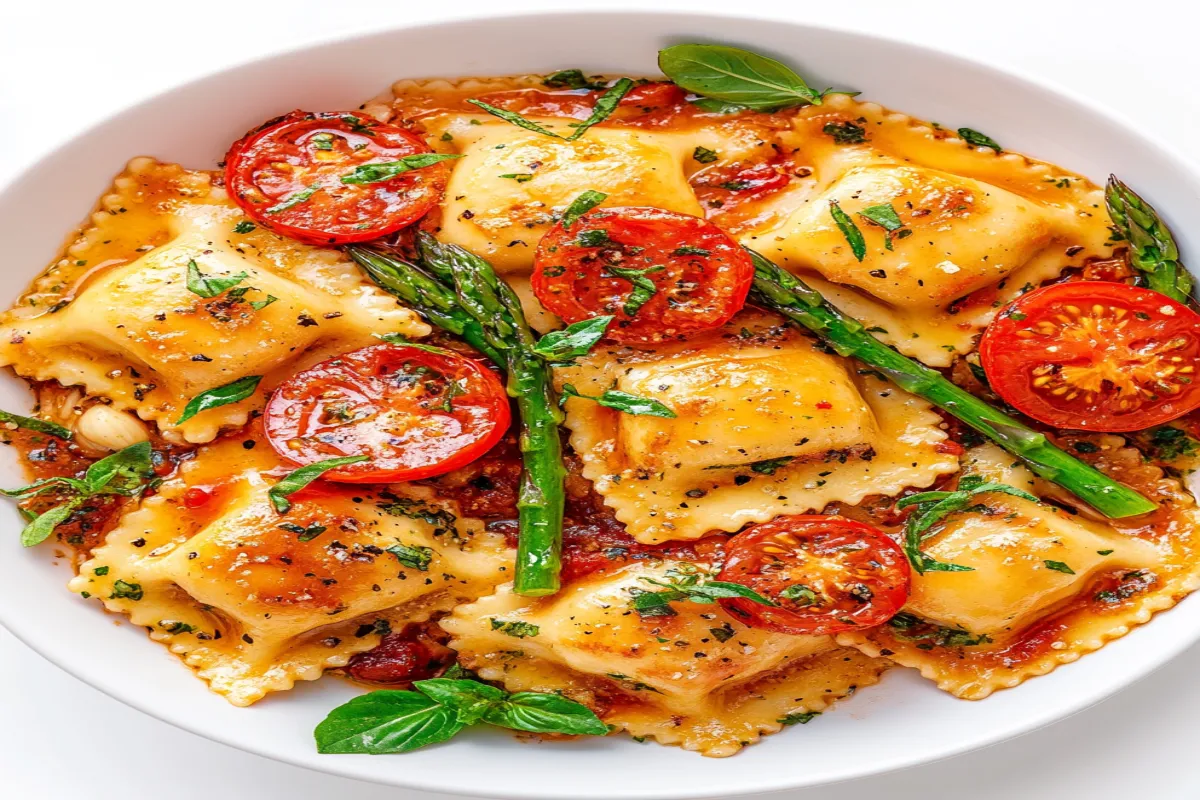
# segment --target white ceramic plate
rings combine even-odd
[[[866,99],[952,127],[965,125],[986,131],[1008,147],[1101,179],[1117,172],[1174,220],[1200,219],[1200,180],[1191,165],[1108,113],[1037,82],[924,48],[852,33],[771,20],[664,13],[531,14],[402,29],[310,47],[228,70],[156,97],[80,135],[0,191],[0,238],[6,250],[0,297],[7,305],[45,265],[128,158],[145,154],[197,168],[213,168],[231,141],[262,120],[292,109],[349,109],[399,78],[548,72],[565,66],[610,73],[654,74],[657,49],[681,41],[717,41],[773,53],[798,67],[814,86],[860,89]],[[809,725],[790,729],[730,759],[718,760],[622,738],[531,745],[487,730],[471,731],[447,745],[393,757],[317,755],[310,734],[316,722],[355,691],[337,679],[310,683],[241,710],[206,690],[178,660],[132,625],[120,625],[64,589],[69,567],[52,561],[50,545],[24,552],[18,543],[19,517],[3,507],[0,562],[7,566],[0,587],[0,621],[31,647],[89,684],[151,715],[211,739],[301,766],[355,778],[426,790],[521,798],[698,798],[804,787],[917,764],[1000,741],[1071,714],[1143,676],[1200,638],[1200,601],[1191,600],[1082,661],[980,702],[958,701],[902,668]],[[0,381],[0,407],[17,410],[30,405],[23,383]],[[1176,224],[1183,252],[1200,253],[1200,237],[1188,226]],[[10,458],[0,466],[0,483],[8,487],[24,481]]]

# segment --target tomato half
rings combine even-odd
[[[323,479],[353,483],[408,481],[439,475],[464,466],[485,453],[503,436],[511,420],[508,397],[498,378],[475,360],[450,352],[408,345],[379,344],[331,358],[289,378],[276,389],[265,408],[265,429],[270,445],[284,458],[302,466],[337,457],[367,455],[369,460],[325,472]]]
[[[736,535],[727,543],[727,558],[718,579],[744,585],[780,605],[771,607],[743,598],[723,599],[721,603],[751,626],[794,635],[824,635],[876,626],[893,617],[908,599],[911,571],[902,549],[889,536],[866,524],[838,516],[802,515],[781,517],[752,527]]]
[[[721,229],[702,219],[656,208],[598,208],[583,215],[568,229],[559,224],[543,237],[536,251],[532,287],[542,305],[569,323],[609,314],[616,317],[606,333],[611,340],[626,343],[646,343],[664,341],[722,325],[743,307],[755,273],[749,255]]]
[[[990,324],[980,342],[981,363],[993,389],[1011,405],[1034,419],[1062,428],[1096,431],[1133,431],[1166,423],[1200,406],[1200,315],[1157,292],[1118,283],[1079,281],[1043,287],[1016,299]]]
[[[343,183],[341,179],[362,165],[395,162],[406,156],[431,153],[431,148],[418,136],[402,128],[380,123],[355,113],[295,111],[256,130],[234,143],[226,157],[225,181],[232,198],[254,220],[273,231],[310,244],[333,245],[372,240],[416,222],[440,201],[450,170],[445,162],[401,173],[389,179],[370,183]]]

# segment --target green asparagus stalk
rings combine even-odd
[[[1154,511],[1156,505],[1132,489],[1117,482],[1050,443],[1045,436],[998,410],[952,383],[936,371],[906,357],[876,339],[858,322],[842,313],[826,301],[821,294],[754,251],[750,251],[756,269],[752,295],[754,302],[782,314],[792,321],[814,332],[842,356],[855,358],[878,371],[902,388],[929,401],[989,438],[1023,461],[1036,474],[1063,487],[1097,510],[1111,518],[1127,517]]]
[[[516,400],[522,425],[520,445],[524,467],[518,501],[519,533],[514,592],[526,596],[553,595],[560,587],[565,470],[559,432],[563,417],[551,379],[549,366],[532,351],[536,340],[525,318],[520,301],[509,285],[497,276],[488,262],[458,246],[439,243],[432,235],[423,234],[418,238],[422,261],[429,271],[443,279],[452,278],[462,307],[479,322],[493,347],[503,353],[508,377],[507,392]]]
[[[1110,175],[1106,190],[1106,203],[1111,218],[1118,232],[1129,242],[1131,266],[1143,275],[1149,288],[1184,304],[1192,303],[1193,278],[1180,262],[1178,247],[1170,230],[1151,205],[1134,192],[1114,175]]]
[[[437,326],[459,337],[503,368],[505,360],[500,351],[492,346],[479,322],[460,307],[454,290],[413,264],[357,246],[351,246],[345,250],[377,284],[398,297]]]

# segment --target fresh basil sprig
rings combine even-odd
[[[186,284],[189,291],[203,298],[208,299],[216,297],[250,277],[247,272],[241,271],[235,274],[226,276],[218,276],[206,275],[200,271],[196,261],[192,258],[187,265]]]
[[[723,598],[743,598],[767,607],[779,605],[742,584],[716,580],[693,565],[687,564],[667,571],[665,581],[653,578],[640,578],[645,582],[654,586],[663,587],[661,591],[634,590],[631,605],[638,614],[645,617],[664,616],[675,616],[677,612],[670,606],[672,602],[683,600],[701,604],[712,604]]]
[[[0,494],[20,500],[31,498],[55,490],[71,496],[69,500],[35,517],[21,533],[21,544],[27,547],[38,544],[48,538],[57,526],[63,523],[88,499],[100,495],[116,495],[130,497],[140,494],[154,477],[151,446],[148,441],[134,444],[93,463],[81,478],[56,477],[39,480],[27,486],[11,490],[0,490]]]
[[[514,125],[543,135],[567,141],[576,141],[591,127],[603,121],[614,112],[622,99],[634,86],[633,80],[623,77],[598,98],[590,116],[582,122],[573,124],[575,131],[570,135],[564,137],[532,121],[517,113],[496,107],[476,99],[469,99],[468,102],[488,113]]]
[[[291,507],[289,496],[301,490],[328,471],[343,466],[369,460],[366,455],[332,458],[304,466],[290,473],[273,486],[268,492],[268,498],[277,512],[283,514],[288,512]]]
[[[890,203],[868,206],[857,214],[873,225],[884,228],[885,232],[885,249],[893,251],[893,234],[896,234],[896,238],[906,238],[912,231],[905,228],[905,224],[900,218],[894,208]]]
[[[182,414],[175,424],[181,425],[203,411],[241,401],[253,395],[263,376],[247,376],[230,383],[202,392],[194,397],[186,404]]]
[[[575,358],[587,355],[596,344],[601,340],[614,317],[610,315],[588,318],[574,323],[561,330],[552,331],[542,336],[533,347],[533,352],[544,359],[556,363],[565,363]]]
[[[342,184],[368,184],[387,181],[403,173],[428,167],[441,162],[465,157],[457,154],[423,153],[404,156],[394,162],[362,164],[340,178]]]
[[[597,396],[584,395],[578,392],[572,384],[564,384],[561,391],[560,405],[569,397],[591,400],[602,406],[636,416],[650,416],[664,418],[673,418],[677,416],[675,412],[660,402],[651,398],[647,398],[618,390],[610,389]]]
[[[837,201],[831,201],[829,206],[832,218],[850,246],[851,250],[857,261],[862,262],[866,254],[866,245],[863,235],[850,216],[843,211]]]
[[[607,194],[593,190],[585,190],[572,201],[563,213],[560,219],[560,223],[564,229],[569,230],[580,217],[600,204],[607,198]]]
[[[456,678],[440,678],[413,682],[414,691],[378,690],[355,698],[330,712],[314,731],[318,753],[386,754],[407,752],[450,739],[465,728],[478,722],[527,732],[578,735],[607,735],[609,728],[587,707],[556,694],[529,692],[510,693],[475,680]]]
[[[70,429],[52,422],[35,418],[23,416],[0,410],[0,424],[12,424],[19,428],[57,437],[66,440],[72,440],[73,433]]]
[[[648,275],[662,271],[666,268],[660,265],[640,269],[610,265],[606,265],[605,270],[614,276],[630,281],[633,287],[622,306],[622,310],[626,316],[633,317],[657,292],[657,285]]]
[[[722,45],[700,44],[681,44],[659,51],[658,61],[661,71],[679,86],[703,97],[756,110],[776,110],[784,107],[822,103],[822,93],[814,90],[794,71],[778,61],[743,49]]]
[[[968,475],[961,478],[956,491],[933,491],[914,494],[897,501],[896,509],[916,507],[906,520],[903,548],[913,568],[920,574],[930,571],[958,572],[974,570],[970,567],[940,562],[923,553],[920,548],[930,529],[948,515],[968,508],[977,495],[985,493],[1003,493],[1037,503],[1039,499],[1028,492],[1004,483],[989,481],[981,475]]]

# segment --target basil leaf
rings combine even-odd
[[[812,711],[806,712],[796,712],[788,714],[778,719],[777,722],[785,726],[797,724],[806,724],[816,717],[821,715],[822,712]]]
[[[90,465],[84,476],[84,480],[91,492],[99,492],[109,486],[116,477],[125,478],[124,484],[115,488],[118,493],[132,492],[139,484],[150,476],[153,470],[151,445],[147,440],[129,446]]]
[[[901,220],[891,204],[880,204],[865,208],[857,213],[873,224],[883,228],[890,233],[903,227],[905,223]]]
[[[836,144],[859,144],[867,141],[866,132],[862,126],[846,121],[841,122],[830,122],[823,126],[822,131],[833,138]]]
[[[696,146],[691,157],[699,163],[704,164],[715,162],[720,158],[718,152],[702,146]]]
[[[580,217],[600,204],[607,198],[606,194],[592,190],[586,190],[575,198],[563,213],[560,222],[563,228],[569,230]]]
[[[692,105],[707,113],[726,115],[738,113],[747,110],[746,106],[734,103],[729,103],[711,98],[698,98],[698,99],[690,101]]]
[[[1074,575],[1076,574],[1074,570],[1064,562],[1051,560],[1044,560],[1043,563],[1049,569],[1069,575]]]
[[[773,607],[779,605],[748,587],[737,583],[718,581],[708,581],[689,588],[682,589],[688,596],[689,600],[696,602],[698,597],[711,603],[720,598],[741,598],[750,600],[758,604]]]
[[[518,639],[530,637],[537,637],[540,633],[540,626],[520,620],[509,621],[493,618],[490,621],[491,630],[501,632]]]
[[[276,527],[297,534],[297,540],[301,542],[311,541],[327,530],[326,526],[318,524],[313,524],[306,527],[292,523],[285,522]]]
[[[355,698],[331,711],[314,731],[318,752],[325,754],[340,753],[371,754],[403,753],[450,739],[465,727],[454,709],[441,705],[426,695],[414,691],[378,690]]]
[[[233,227],[233,232],[239,234],[246,234],[251,232],[256,229],[256,225],[254,223],[247,220],[241,220]]]
[[[37,545],[49,537],[56,527],[66,521],[77,507],[81,504],[83,498],[76,498],[68,502],[49,510],[39,515],[22,530],[20,540],[22,546],[27,547]]]
[[[331,469],[368,460],[366,455],[332,458],[304,466],[290,473],[274,485],[268,492],[268,496],[275,510],[280,513],[286,513],[292,507],[288,497],[306,487],[312,482]]]
[[[468,103],[475,105],[490,114],[519,127],[554,138],[562,139],[565,138],[527,119],[519,114],[492,106],[482,101],[474,99],[468,99]]]
[[[673,418],[677,416],[675,412],[657,400],[642,397],[617,390],[607,390],[598,396],[590,396],[581,394],[570,384],[564,384],[562,391],[563,398],[570,397],[591,400],[602,406],[614,409],[634,416],[651,416],[665,418]]]
[[[957,130],[958,136],[971,145],[991,148],[997,153],[1004,152],[999,144],[988,136],[978,131],[964,127]]]
[[[315,185],[306,188],[291,195],[286,197],[278,203],[266,209],[266,213],[278,213],[291,208],[309,199],[320,187]]]
[[[587,355],[597,342],[601,340],[614,316],[608,315],[588,319],[572,324],[561,330],[549,332],[540,338],[532,349],[535,354],[547,360],[560,362]]]
[[[268,294],[264,300],[260,301],[251,301],[250,304],[253,309],[257,311],[261,310],[278,300],[278,298],[272,295]]]
[[[778,595],[782,599],[796,601],[796,605],[807,606],[817,603],[818,599],[817,593],[809,586],[802,584],[793,584],[782,590]]]
[[[121,579],[116,579],[113,584],[113,592],[108,599],[129,599],[135,601],[140,601],[144,596],[144,592],[141,584],[127,582]]]
[[[736,104],[757,110],[772,110],[787,106],[821,104],[821,94],[811,89],[801,77],[782,63],[746,50],[722,45],[696,44],[681,44],[660,51],[658,61],[661,71],[682,88],[705,97]]]
[[[642,269],[605,265],[605,270],[615,276],[632,282],[633,288],[622,306],[622,310],[626,316],[633,317],[657,292],[657,286],[653,280],[646,276],[650,274],[663,271],[664,266],[654,266]]]
[[[384,549],[395,556],[402,566],[424,572],[428,570],[434,552],[432,548],[425,546],[410,546],[399,543]]]
[[[576,128],[574,133],[567,137],[567,141],[573,141],[578,139],[591,127],[601,122],[613,113],[626,94],[633,88],[634,84],[630,78],[621,78],[598,99],[590,116]]]
[[[852,252],[858,262],[862,262],[866,254],[866,247],[864,238],[852,219],[842,210],[836,201],[830,201],[830,212],[836,224],[849,244]]]
[[[202,392],[187,403],[182,414],[175,424],[181,425],[203,411],[241,401],[253,395],[263,376],[247,376],[230,383]]]
[[[660,592],[639,591],[633,595],[631,604],[635,611],[642,617],[676,616],[677,612],[671,607],[670,603],[676,600],[686,599],[683,594],[672,590]]]
[[[216,297],[245,280],[250,276],[243,270],[237,274],[221,277],[211,276],[201,273],[196,261],[193,259],[188,261],[186,282],[188,290],[205,299]]]
[[[72,439],[73,435],[71,430],[55,423],[35,418],[23,416],[0,410],[0,423],[15,425],[19,428],[53,436],[66,440]]]
[[[483,715],[483,721],[496,726],[537,733],[551,733],[581,735],[606,735],[609,731],[607,725],[602,721],[586,706],[556,694],[531,692],[520,692],[512,695],[507,699],[489,708]]]
[[[413,682],[414,688],[445,707],[453,709],[461,722],[469,725],[483,718],[490,707],[506,698],[507,693],[500,689],[474,680],[437,678]]]
[[[549,88],[578,90],[579,89],[602,89],[607,87],[603,81],[589,81],[580,69],[566,69],[548,75],[542,80],[543,85]]]
[[[533,173],[507,173],[497,176],[501,178],[512,179],[519,183],[527,182],[533,179],[534,175]]]
[[[428,167],[444,161],[462,158],[463,155],[434,153],[424,153],[405,156],[393,162],[362,164],[339,179],[343,184],[368,184],[387,181],[403,173]]]
[[[43,494],[61,486],[78,493],[86,493],[90,491],[90,487],[83,481],[72,478],[58,477],[40,479],[29,485],[10,490],[0,489],[0,495],[7,497],[23,499]]]

